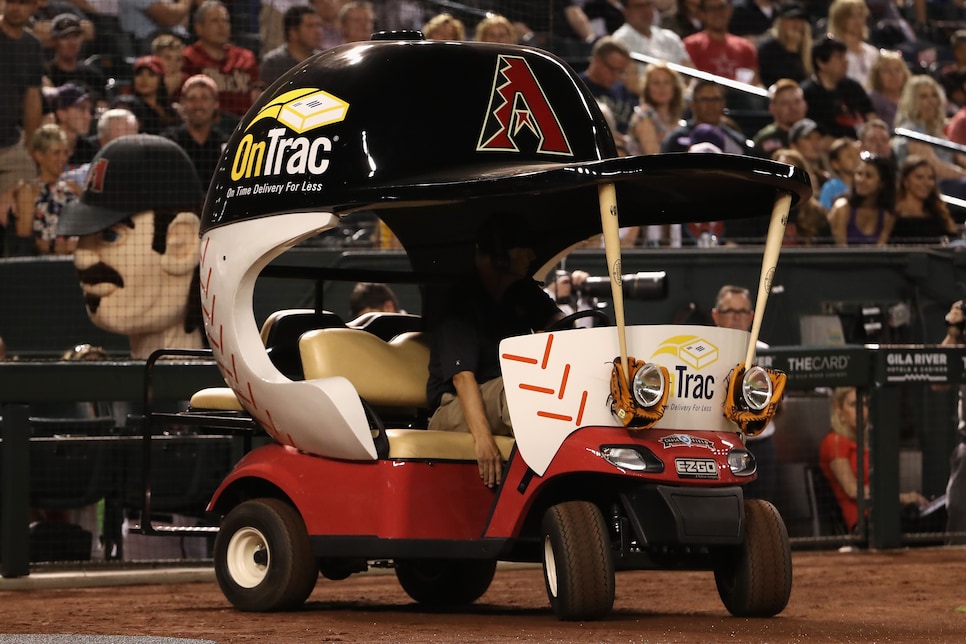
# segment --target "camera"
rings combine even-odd
[[[652,272],[640,272],[621,276],[622,290],[625,298],[646,301],[663,299],[667,297],[668,289],[666,273],[662,270]],[[610,298],[612,294],[610,277],[588,277],[578,290],[580,296],[586,295],[599,298]]]

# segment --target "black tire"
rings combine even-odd
[[[544,539],[544,554],[543,567],[545,584],[552,609],[560,620],[569,621],[602,619],[612,610],[615,593],[615,575],[613,555],[609,534],[601,512],[594,504],[582,501],[571,501],[552,506],[545,513],[542,524]]]
[[[714,572],[717,589],[722,602],[732,615],[740,617],[770,617],[782,612],[787,605],[791,594],[792,576],[791,548],[785,525],[777,509],[765,500],[749,499],[745,501],[746,525],[745,543],[740,546],[715,549],[714,554]]]
[[[291,609],[302,605],[311,593],[318,577],[318,565],[312,553],[306,529],[300,516],[294,508],[281,500],[267,498],[247,501],[232,509],[225,518],[215,540],[214,557],[216,577],[222,592],[233,605],[242,611],[263,612]]]
[[[435,607],[454,607],[472,603],[484,594],[491,584],[496,568],[496,560],[425,560],[396,560],[395,565],[395,573],[402,588],[414,600],[422,604]]]

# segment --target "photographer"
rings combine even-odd
[[[596,297],[582,290],[590,275],[586,271],[577,270],[570,272],[563,270],[555,270],[548,277],[544,290],[555,302],[560,310],[566,315],[579,311],[589,310],[598,308],[598,302]],[[584,318],[576,322],[574,326],[588,328],[593,327],[594,323],[592,318]]]
[[[958,428],[960,441],[954,449],[950,459],[950,471],[946,494],[947,494],[947,532],[966,532],[966,408],[966,385],[961,385],[959,390],[958,411]],[[946,336],[940,344],[950,346],[962,346],[964,342],[964,328],[966,328],[966,313],[964,313],[964,302],[960,300],[953,303],[945,318],[947,329]],[[950,537],[949,543],[966,543],[966,536]]]

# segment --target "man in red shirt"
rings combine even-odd
[[[728,28],[733,12],[731,0],[701,0],[699,14],[704,26],[703,31],[691,35],[685,38],[683,42],[690,57],[697,69],[722,76],[726,78],[760,86],[758,58],[756,48],[746,39],[729,33]]]
[[[199,40],[184,49],[183,73],[187,77],[199,74],[205,74],[214,80],[218,88],[220,109],[229,114],[240,117],[244,115],[262,89],[257,60],[253,52],[245,48],[230,44],[231,25],[227,8],[218,0],[205,0],[196,11],[194,18],[194,27]]]

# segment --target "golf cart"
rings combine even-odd
[[[228,601],[243,611],[295,609],[308,598],[320,574],[336,581],[374,565],[391,565],[406,593],[426,605],[457,606],[473,602],[487,590],[499,561],[542,563],[550,604],[561,620],[603,619],[613,607],[617,569],[713,569],[720,598],[734,616],[770,616],[783,611],[792,589],[790,547],[782,519],[768,502],[743,498],[742,486],[755,478],[755,462],[743,439],[762,430],[774,413],[785,376],[752,365],[759,316],[751,333],[703,326],[626,326],[623,317],[618,226],[773,216],[769,247],[776,256],[789,206],[811,194],[807,176],[787,165],[746,157],[704,154],[620,158],[598,105],[568,65],[543,50],[481,43],[423,41],[418,34],[395,34],[326,51],[298,65],[269,88],[234,131],[209,190],[202,223],[201,285],[206,334],[228,388],[197,393],[191,414],[247,414],[274,440],[248,453],[219,486],[208,508],[222,517],[214,552],[217,579]],[[373,210],[400,241],[425,294],[471,270],[476,232],[493,213],[513,211],[537,238],[537,275],[543,275],[575,246],[603,233],[612,283],[616,326],[571,328],[572,318],[545,332],[507,338],[500,347],[501,363],[515,437],[496,438],[506,461],[503,484],[494,490],[482,485],[470,434],[426,430],[426,387],[430,329],[401,331],[389,338],[338,323],[308,330],[296,339],[301,380],[284,375],[263,342],[252,312],[254,283],[267,264],[300,241],[337,226],[341,216]]]

